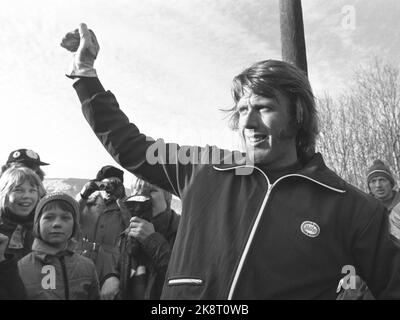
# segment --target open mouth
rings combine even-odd
[[[24,208],[28,208],[32,207],[33,204],[30,202],[22,202],[18,203],[18,206]]]
[[[250,136],[247,136],[247,140],[251,143],[253,144],[257,144],[262,142],[266,140],[267,136],[266,134],[254,134]]]

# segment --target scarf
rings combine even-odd
[[[8,248],[11,249],[23,249],[24,247],[27,232],[32,230],[33,226],[34,210],[27,216],[19,216],[12,212],[9,208],[5,208],[5,209],[2,213],[1,217],[3,223],[16,227],[12,234],[10,238]]]

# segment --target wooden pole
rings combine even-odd
[[[302,14],[301,0],[280,0],[280,26],[281,34],[282,56],[283,61],[291,63],[295,65],[307,73],[308,73],[307,66],[306,50],[304,34],[304,30]]]

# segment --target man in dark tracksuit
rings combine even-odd
[[[362,277],[377,298],[400,298],[400,252],[389,237],[386,210],[379,202],[344,181],[326,167],[320,154],[313,151],[318,128],[314,97],[306,76],[294,66],[283,62],[270,60],[256,63],[233,79],[233,95],[235,106],[231,111],[232,126],[240,131],[246,147],[246,154],[234,153],[208,146],[204,148],[180,146],[152,140],[140,133],[121,110],[113,94],[102,87],[93,66],[99,48],[95,36],[83,23],[79,29],[80,40],[76,36],[77,32],[67,34],[62,43],[63,47],[76,52],[69,76],[81,78],[73,84],[82,103],[84,116],[95,133],[108,151],[121,166],[154,184],[179,196],[182,200],[182,215],[162,295],[162,299],[335,299],[338,282],[349,269]]]

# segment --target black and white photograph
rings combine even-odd
[[[151,300],[142,311],[146,316],[183,318],[193,316],[252,316],[256,307],[250,300],[400,300],[400,1],[391,0],[185,0],[163,1],[113,0],[58,1],[50,0],[15,0],[0,3],[0,85],[2,97],[0,124],[0,300]]]

